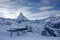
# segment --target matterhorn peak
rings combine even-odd
[[[22,12],[21,12],[17,19],[20,20],[28,20],[23,14]]]

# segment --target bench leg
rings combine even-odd
[[[19,32],[17,32],[17,36],[19,36]]]
[[[10,37],[12,37],[12,33],[11,31]]]

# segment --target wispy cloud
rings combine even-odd
[[[60,0],[40,0],[41,5],[60,5]]]
[[[60,9],[59,4],[60,6],[60,0],[0,0],[0,14],[2,15],[3,12],[3,17],[8,18],[17,18],[20,12],[23,12],[24,16],[25,16],[30,19],[38,19],[36,18],[40,19],[45,18],[49,16],[55,14],[53,15],[58,14],[60,14],[59,10],[60,11],[59,7]]]
[[[60,15],[60,10],[58,11],[54,11],[56,10],[52,11],[44,11],[39,13],[34,16],[35,17],[39,19],[41,19],[51,16],[56,16]]]
[[[48,10],[54,8],[54,6],[44,6],[39,8],[41,10]]]

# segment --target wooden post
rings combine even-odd
[[[10,37],[12,37],[12,33],[11,31]]]
[[[19,36],[19,30],[17,33],[17,36]]]

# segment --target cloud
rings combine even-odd
[[[8,1],[9,0],[0,0],[0,4],[1,4]]]
[[[55,11],[57,10],[50,11],[52,10],[48,11],[44,9],[46,11],[41,11],[37,13],[34,14],[29,11],[29,9],[32,7],[21,7],[18,9],[14,9],[4,8],[0,8],[0,12],[4,13],[3,14],[3,17],[8,18],[14,19],[18,17],[21,11],[25,17],[26,16],[29,20],[31,20],[42,19],[48,17],[49,16],[58,15],[59,14],[60,16],[60,10],[58,11],[59,10]],[[51,7],[47,8],[50,9],[50,8]]]
[[[60,5],[60,0],[40,0],[40,4],[43,5],[52,5],[50,6],[54,5],[55,6]]]
[[[4,8],[0,8],[0,15],[2,11],[3,15],[3,17],[6,18],[10,18],[14,19],[18,17],[21,11],[22,12],[23,12],[24,15],[28,17],[26,18],[29,18],[31,14],[28,10],[30,8],[28,7],[21,7],[18,9],[14,9]]]
[[[59,16],[60,14],[60,9],[59,11],[53,10],[55,11],[45,11],[38,13],[34,14],[34,16],[32,16],[32,19],[36,20],[37,19],[42,19],[46,18],[50,16]]]
[[[3,17],[5,17],[5,18],[17,18],[20,12],[22,12],[24,16],[26,16],[28,19],[33,20],[33,19],[42,19],[42,18],[45,18],[51,15],[54,14],[54,15],[58,13],[59,14],[60,12],[59,12],[60,10],[59,8],[57,9],[59,11],[53,10],[54,9],[54,7],[56,8],[54,5],[58,6],[60,3],[59,3],[59,0],[57,0],[57,3],[56,0],[54,0],[52,1],[52,0],[0,0],[0,12],[2,12],[3,13]],[[50,9],[52,9],[50,10]],[[58,9],[59,9],[59,10]]]
[[[2,14],[4,18],[5,17],[5,18],[13,18],[13,15],[12,14],[10,14],[10,10],[6,8],[0,8],[0,14]],[[3,14],[2,13],[3,13]]]
[[[44,6],[39,8],[41,10],[48,10],[54,8],[54,6]]]
[[[4,0],[1,1],[1,0],[0,1],[0,4],[4,2]]]
[[[0,17],[3,17],[3,13],[1,11],[0,13]]]
[[[22,6],[26,6],[27,8],[27,6],[34,7],[41,5],[39,4],[39,0],[31,1],[33,0],[29,1],[31,0],[2,0],[1,4],[0,5],[2,7],[15,8],[13,9],[18,8]]]
[[[49,5],[50,3],[50,1],[48,0],[40,0],[40,3],[43,5]]]
[[[0,7],[9,8],[15,8],[20,7],[20,3],[15,0],[16,1],[10,0],[11,1],[6,0],[2,0],[0,3]]]

